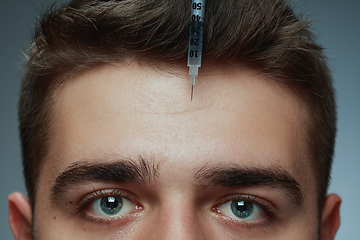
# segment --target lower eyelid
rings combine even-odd
[[[136,214],[126,214],[122,216],[114,217],[110,218],[102,217],[100,218],[96,216],[90,216],[90,215],[85,213],[81,213],[83,220],[85,220],[85,222],[91,223],[99,225],[104,224],[108,225],[111,224],[117,224],[115,225],[122,224],[128,224],[129,221],[131,221],[136,218],[136,215],[138,215],[138,212],[134,213]]]
[[[263,231],[268,230],[272,228],[276,222],[277,219],[272,217],[273,216],[266,215],[257,220],[249,221],[237,219],[225,215],[216,208],[212,209],[216,214],[218,220],[227,228],[233,229],[235,231],[243,231],[242,229],[261,231]]]

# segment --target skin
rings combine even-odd
[[[320,239],[333,239],[339,224],[339,207],[341,200],[337,195],[329,195],[326,199],[319,226],[319,211],[316,206],[317,193],[305,132],[307,110],[303,103],[283,86],[254,72],[229,66],[213,66],[201,69],[201,75],[195,87],[194,100],[190,101],[190,86],[187,79],[187,68],[172,68],[171,73],[129,61],[127,63],[101,67],[74,77],[60,86],[55,93],[53,128],[50,148],[40,175],[33,220],[28,202],[23,195],[16,193],[9,196],[10,224],[16,239],[31,239],[29,228],[34,225],[36,239],[244,239],[317,239],[320,228]],[[56,198],[52,198],[52,189],[59,175],[74,164],[116,163],[126,158],[139,163],[139,155],[157,170],[152,179],[143,183],[126,182],[88,181],[68,188]],[[262,185],[243,187],[230,187],[219,185],[200,185],[195,176],[199,169],[212,166],[269,169],[282,169],[298,182],[303,196],[301,207],[282,187]],[[128,211],[119,217],[98,217],[91,208],[92,201],[88,202],[80,214],[75,211],[93,192],[109,191],[113,189],[126,194]],[[261,209],[259,216],[251,220],[236,219],[226,205],[230,197],[250,196],[257,201],[256,206],[267,205],[273,217]]]

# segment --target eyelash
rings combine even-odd
[[[219,201],[216,204],[212,209],[213,209],[213,211],[221,214],[222,212],[217,208],[220,206],[226,203],[233,201],[247,201],[252,203],[256,205],[261,208],[262,212],[263,210],[266,215],[265,218],[266,218],[263,222],[259,223],[254,223],[233,219],[235,218],[228,217],[223,215],[223,217],[230,221],[239,226],[248,228],[249,229],[264,229],[268,227],[270,227],[271,223],[275,222],[277,219],[273,211],[274,206],[270,203],[265,200],[261,199],[261,198],[250,195],[230,195],[232,196],[227,196],[223,198]]]
[[[85,220],[91,223],[102,224],[102,223],[106,223],[108,224],[117,219],[119,219],[123,217],[103,218],[96,218],[88,216],[85,212],[87,207],[93,202],[104,197],[108,197],[109,196],[123,198],[128,200],[134,203],[135,204],[140,206],[139,209],[143,208],[138,204],[133,199],[130,195],[125,192],[120,190],[121,189],[111,189],[95,190],[94,188],[94,191],[86,196],[85,197],[84,199],[80,201],[79,205],[76,210],[76,214],[78,214],[82,215]]]
[[[252,203],[260,207],[262,211],[266,214],[264,222],[259,223],[254,223],[237,220],[233,218],[229,217],[223,215],[223,217],[230,221],[238,226],[245,227],[249,229],[264,229],[270,226],[273,222],[277,220],[273,211],[274,206],[270,203],[260,198],[250,195],[233,195],[229,196],[224,196],[221,200],[217,201],[216,205],[212,208],[214,212],[221,214],[221,212],[218,207],[228,202],[235,201],[247,201]],[[95,190],[86,196],[83,200],[80,201],[79,205],[76,210],[76,214],[82,215],[85,220],[91,223],[102,224],[109,224],[114,221],[123,217],[107,218],[97,218],[91,217],[85,212],[87,207],[93,202],[101,198],[109,196],[117,197],[126,199],[130,201],[139,206],[139,209],[143,209],[130,195],[125,192],[118,189],[113,189]]]

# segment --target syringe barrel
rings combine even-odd
[[[194,0],[192,1],[191,10],[190,32],[189,39],[188,62],[188,66],[199,67],[201,66],[202,49],[203,39],[204,17],[205,11],[205,0]]]

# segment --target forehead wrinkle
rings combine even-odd
[[[178,96],[184,94],[184,88],[189,86],[181,86],[188,83],[174,83],[174,86],[170,86],[159,81],[157,86],[152,85],[150,79],[145,87],[140,87],[133,89],[125,79],[120,80],[115,77],[109,77],[106,81],[113,81],[115,85],[121,85],[114,88],[103,89],[101,93],[98,88],[91,88],[92,84],[88,84],[89,81],[96,85],[96,78],[99,73],[95,72],[92,76],[87,77],[88,72],[83,76],[78,77],[75,81],[69,81],[64,83],[62,87],[56,90],[57,95],[55,100],[57,108],[67,111],[72,111],[76,105],[74,99],[76,99],[78,105],[82,107],[92,104],[99,105],[101,109],[122,114],[135,113],[147,114],[152,115],[156,114],[173,115],[195,112],[212,108],[214,104],[213,101],[204,101],[201,99],[195,99],[190,104],[190,87],[189,90],[189,98],[182,98]],[[110,100],[120,95],[124,97],[115,102]],[[79,89],[87,89],[86,94],[79,94]],[[179,88],[183,90],[181,94],[176,93]],[[175,92],[171,96],[169,93],[161,94],[165,92]],[[90,103],[88,97],[90,94],[92,97]],[[160,99],[148,96],[160,96]],[[106,73],[111,76],[112,72]],[[105,85],[98,85],[103,88]]]
[[[170,110],[165,109],[161,110],[152,110],[148,111],[147,109],[149,108],[145,107],[144,106],[144,110],[139,109],[135,108],[129,108],[127,112],[126,113],[136,112],[141,114],[156,115],[178,115],[188,113],[200,112],[206,110],[210,109],[214,107],[214,104],[209,104],[205,106],[201,106],[197,105],[193,107],[186,109],[179,110],[175,109]],[[125,113],[125,111],[119,111],[117,112],[121,112]]]

